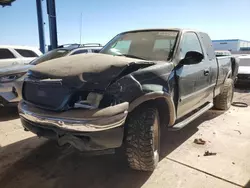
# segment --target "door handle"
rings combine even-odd
[[[204,70],[204,75],[207,76],[209,75],[209,70]]]

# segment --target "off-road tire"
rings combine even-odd
[[[158,110],[154,106],[144,105],[134,110],[131,114],[129,114],[127,123],[126,124],[126,137],[125,144],[127,160],[129,165],[132,169],[143,171],[153,171],[156,167],[158,163],[159,159],[160,139],[160,124]]]
[[[220,94],[216,97],[215,96],[214,102],[215,108],[219,110],[228,110],[230,107],[232,103],[234,92],[234,83],[232,79],[228,78],[229,79],[226,79]]]

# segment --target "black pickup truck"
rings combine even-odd
[[[29,72],[23,86],[23,98],[18,107],[21,120],[25,130],[31,131],[39,136],[57,140],[60,145],[70,144],[81,151],[91,151],[113,149],[124,145],[126,156],[130,167],[137,170],[150,171],[154,170],[159,160],[160,129],[165,127],[173,131],[180,129],[205,112],[213,107],[220,110],[229,110],[233,97],[235,80],[238,68],[238,63],[236,59],[229,56],[216,58],[210,37],[205,33],[192,30],[176,29],[148,29],[124,32],[117,35],[97,54],[87,54],[71,56],[48,61],[34,67]]]

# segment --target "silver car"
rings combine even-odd
[[[73,44],[69,45],[65,46],[67,47],[61,46],[58,48],[48,52],[30,62],[30,64],[26,65],[16,65],[5,68],[0,69],[0,106],[15,106],[21,100],[22,96],[22,89],[23,81],[26,76],[27,71],[31,68],[31,67],[46,61],[66,56],[68,56],[85,53],[98,53],[102,48],[103,47],[99,44],[86,44],[82,45],[76,44]]]

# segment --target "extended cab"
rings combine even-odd
[[[82,151],[104,150],[119,147],[124,143],[127,159],[130,167],[137,170],[150,171],[154,170],[159,160],[160,144],[160,128],[167,127],[172,131],[180,129],[205,112],[213,107],[223,111],[229,109],[233,98],[234,88],[233,86],[237,71],[237,62],[230,56],[216,58],[209,36],[205,33],[191,30],[175,29],[149,29],[147,30],[138,30],[125,32],[117,35],[97,54],[88,54],[72,56],[48,61],[34,67],[29,71],[23,87],[23,99],[19,104],[19,113],[23,126],[39,136],[57,140],[60,145],[70,144]]]

